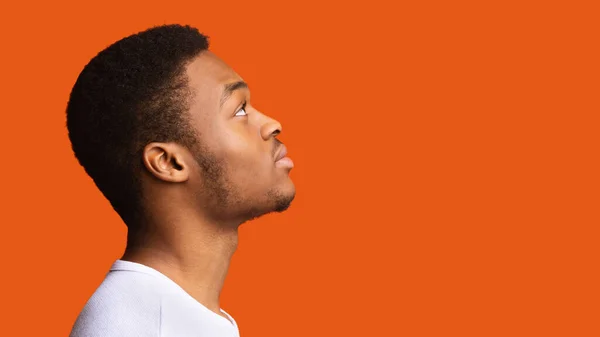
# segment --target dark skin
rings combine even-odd
[[[199,144],[191,149],[175,143],[148,143],[143,154],[144,169],[140,172],[143,190],[143,239],[130,236],[123,260],[141,263],[160,271],[182,287],[190,295],[213,312],[224,317],[220,310],[219,298],[238,239],[238,228],[242,223],[267,213],[284,210],[295,197],[295,186],[288,175],[294,164],[284,155],[285,149],[276,137],[281,131],[280,123],[257,110],[250,103],[250,92],[240,76],[212,52],[204,51],[186,67],[191,95],[189,114]]]

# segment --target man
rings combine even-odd
[[[208,40],[193,27],[165,24],[119,40],[95,56],[80,74],[72,90],[67,109],[67,126],[74,153],[82,166],[128,227],[127,247],[122,258],[116,261],[77,319],[71,333],[71,337],[154,336],[240,336],[235,320],[220,307],[219,297],[238,238],[238,227],[244,222],[268,213],[285,211],[295,197],[295,187],[288,175],[294,164],[286,155],[286,148],[276,137],[281,133],[281,125],[252,106],[248,87],[239,75],[208,49]]]

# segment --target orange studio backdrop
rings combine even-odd
[[[566,1],[242,1],[60,1],[6,2],[0,5],[2,88],[2,194],[2,336],[67,336],[77,315],[125,246],[126,228],[73,157],[65,128],[65,109],[69,92],[83,66],[99,51],[116,40],[156,24],[181,23],[194,25],[211,38],[211,47],[249,83],[255,107],[278,119],[284,127],[281,136],[297,166],[290,173],[297,187],[297,198],[287,212],[265,216],[241,227],[239,248],[234,256],[222,297],[222,306],[237,319],[242,337],[293,336],[600,336],[599,259],[599,193],[600,35],[598,2]]]

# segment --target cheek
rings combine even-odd
[[[228,130],[228,132],[224,132],[220,143],[223,151],[229,162],[234,163],[245,160],[255,154],[259,151],[258,143],[251,135],[248,131],[239,128],[235,128],[232,130]]]
[[[269,146],[260,136],[258,131],[254,132],[241,128],[232,128],[228,132],[224,132],[219,145],[221,154],[223,155],[223,161],[228,168],[232,179],[249,186],[256,185],[267,182],[267,178],[272,175],[272,171],[274,167],[272,157],[272,150]]]

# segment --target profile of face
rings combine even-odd
[[[145,148],[144,159],[147,169],[161,180],[181,184],[187,199],[208,217],[218,221],[241,223],[271,212],[281,212],[287,209],[295,196],[295,186],[288,175],[294,164],[287,155],[287,148],[276,138],[282,129],[279,122],[257,110],[251,103],[249,88],[240,76],[222,60],[210,51],[204,51],[187,65],[186,71],[190,93],[189,114],[190,125],[194,131],[197,144],[192,149],[177,145],[150,144]]]

